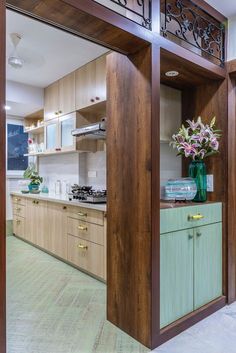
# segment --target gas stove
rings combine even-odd
[[[74,201],[76,200],[80,202],[89,203],[106,203],[107,199],[107,194],[106,190],[95,190],[90,186],[80,186],[76,184],[74,184],[71,188],[71,193],[69,193],[69,199],[70,201]]]

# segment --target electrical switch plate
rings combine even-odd
[[[97,171],[88,171],[88,177],[91,178],[96,178],[97,176]]]
[[[207,191],[209,192],[213,192],[214,190],[214,179],[213,175],[207,175]]]

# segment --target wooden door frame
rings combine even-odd
[[[186,320],[181,321],[176,329],[174,324],[167,330],[160,331],[159,319],[160,305],[158,299],[160,290],[159,289],[160,229],[159,224],[160,220],[159,189],[159,180],[160,176],[159,163],[159,104],[160,76],[160,47],[195,64],[197,58],[198,66],[222,80],[226,74],[225,69],[215,65],[203,58],[196,55],[159,35],[159,0],[153,0],[152,6],[153,10],[153,30],[149,31],[134,22],[91,0],[38,0],[34,1],[28,0],[7,0],[7,7],[22,14],[89,40],[125,55],[134,57],[140,50],[151,50],[151,60],[150,64],[151,76],[151,150],[150,161],[147,167],[151,172],[151,182],[150,186],[151,194],[151,247],[150,251],[151,261],[150,291],[151,289],[150,337],[144,343],[152,348],[172,337],[217,309],[224,304],[223,301],[215,303],[214,307],[206,308],[193,317],[193,315]],[[0,270],[0,279],[1,283],[0,298],[1,309],[0,314],[1,333],[0,352],[6,353],[5,296],[5,237],[2,237],[0,246],[2,266]],[[1,69],[1,103],[5,102],[5,55],[3,42],[0,59]],[[3,230],[5,226],[5,186],[1,186],[1,197],[2,211],[0,211],[0,220]],[[5,142],[5,111],[2,106],[1,111],[1,140]],[[0,158],[2,179],[5,180],[5,146],[4,144]],[[223,16],[201,0],[198,0],[208,12],[222,20]],[[5,0],[0,0],[1,14],[4,18]],[[2,17],[1,25],[1,34],[5,34],[5,21]],[[128,333],[138,339],[129,327]]]

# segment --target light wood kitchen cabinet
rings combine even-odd
[[[67,259],[67,206],[60,204],[51,202],[48,206],[47,211],[48,222],[47,231],[48,234],[45,240],[45,248],[52,253],[64,259]]]
[[[46,201],[42,200],[36,194],[33,198],[28,196],[18,197],[12,195],[13,215],[13,233],[25,240],[56,256],[81,269],[106,281],[106,220],[104,211],[77,206],[68,205],[50,200]]]
[[[86,119],[83,116],[76,112],[74,112],[63,116],[49,121],[45,123],[45,153],[73,152],[95,152],[97,149],[97,144],[96,140],[86,139],[81,140],[77,138],[72,136],[71,131],[75,129],[80,126],[88,123]]]
[[[45,88],[44,93],[44,119],[45,121],[53,119],[58,116],[59,106],[59,82],[57,81]]]
[[[62,116],[69,113],[75,111],[75,72],[72,72],[49,86],[45,88],[44,95],[44,119],[45,121],[53,119],[56,117]]]
[[[73,72],[60,79],[59,82],[59,109],[58,113],[59,116],[67,114],[75,111],[75,72]]]
[[[35,199],[27,199],[26,208],[26,212],[27,216],[26,217],[25,232],[26,236],[25,239],[43,248],[44,248],[47,241],[47,233],[46,235],[47,229],[46,230],[47,220],[47,202]]]
[[[103,56],[95,60],[76,70],[75,86],[76,88],[76,110],[79,110],[101,102],[106,101],[106,56]]]

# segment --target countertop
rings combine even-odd
[[[33,194],[27,193],[29,194],[24,194],[18,191],[12,191],[10,194],[14,196],[22,197],[26,198],[35,199],[46,201],[56,202],[59,203],[74,206],[82,207],[84,208],[97,210],[101,211],[106,212],[107,209],[106,204],[96,204],[84,203],[76,201],[69,201],[68,196],[64,195],[58,195],[51,193],[47,194],[43,193],[37,194]]]

